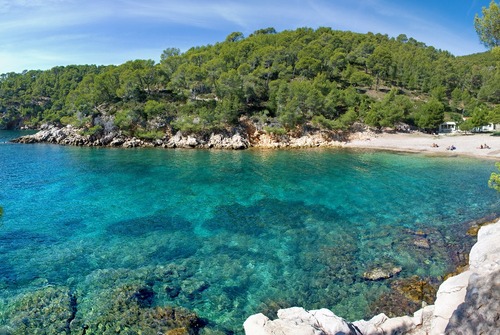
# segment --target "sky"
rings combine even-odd
[[[404,34],[437,49],[446,50],[457,56],[487,51],[480,43],[474,28],[474,17],[476,13],[481,15],[481,8],[489,6],[490,0],[311,0],[214,0],[0,0],[0,73],[19,72],[38,69],[45,70],[55,66],[77,64],[117,65],[134,59],[150,59],[159,62],[162,51],[171,46],[185,51],[192,47],[222,42],[232,32],[241,32],[246,36],[259,29],[273,27],[278,31],[291,30],[301,27],[330,27],[335,30],[346,30],[362,33],[370,32],[385,34],[394,37]]]

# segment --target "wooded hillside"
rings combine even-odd
[[[445,118],[462,122],[462,116],[472,117],[462,126],[471,127],[493,122],[500,123],[500,57],[493,52],[457,57],[402,35],[394,38],[379,34],[361,34],[322,28],[316,30],[305,28],[277,33],[272,27],[256,31],[246,38],[239,32],[230,33],[225,41],[212,45],[194,47],[182,54],[178,48],[168,48],[162,53],[160,64],[150,60],[134,60],[118,66],[73,65],[42,71],[33,70],[20,73],[8,73],[0,76],[0,128],[33,127],[46,123],[81,126],[89,135],[117,129],[128,135],[149,139],[160,138],[167,132],[206,132],[237,126],[241,115],[263,125],[267,132],[282,133],[305,127],[334,130],[346,130],[353,122],[360,121],[374,127],[391,127],[402,122],[427,130],[436,128]]]

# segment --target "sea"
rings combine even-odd
[[[41,144],[15,144],[8,141],[27,132],[0,131],[0,329],[7,333],[43,333],[39,325],[65,322],[65,334],[76,334],[73,325],[97,334],[99,325],[124,319],[131,303],[139,315],[142,310],[169,306],[193,312],[216,334],[241,334],[243,321],[252,314],[263,313],[272,318],[279,308],[299,306],[309,309],[328,308],[341,317],[353,320],[372,317],[381,298],[392,290],[394,281],[412,277],[438,282],[455,269],[459,256],[469,250],[475,239],[465,234],[474,221],[500,215],[500,194],[488,187],[489,175],[496,170],[495,161],[464,157],[440,157],[368,150],[318,149],[222,151],[217,150],[89,148]],[[368,280],[365,273],[377,267],[396,267],[402,270],[389,279]],[[114,333],[128,334],[132,324]]]

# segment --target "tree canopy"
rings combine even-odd
[[[482,17],[480,17],[476,14],[474,22],[475,28],[478,34],[481,41],[486,47],[490,48],[499,47],[500,45],[500,9],[498,5],[494,0],[492,0],[488,8],[484,7],[482,9]]]
[[[383,34],[343,32],[324,27],[319,29],[303,28],[278,32],[273,28],[259,29],[246,38],[240,31],[229,34],[225,40],[215,44],[195,47],[183,52],[174,47],[165,48],[159,63],[149,60],[132,60],[117,66],[74,65],[42,71],[36,70],[0,75],[0,128],[35,127],[47,122],[62,125],[71,124],[92,132],[121,131],[130,135],[149,138],[175,132],[206,132],[238,126],[243,117],[259,124],[261,129],[278,132],[296,131],[307,127],[337,131],[347,130],[355,122],[363,122],[374,127],[392,127],[402,122],[427,130],[435,129],[444,120],[449,118],[461,121],[463,116],[472,116],[475,122],[488,122],[498,118],[500,72],[498,55],[488,52],[462,57],[457,57],[403,35],[393,38]]]

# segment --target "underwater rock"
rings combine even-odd
[[[88,275],[85,280],[77,285],[76,292],[78,292],[76,310],[74,319],[71,323],[71,334],[80,334],[85,327],[85,335],[132,334],[155,335],[159,333],[166,334],[170,332],[177,333],[198,334],[200,329],[206,329],[206,324],[195,313],[187,309],[166,305],[165,298],[169,299],[163,289],[164,285],[175,285],[179,286],[182,279],[193,274],[187,270],[186,264],[171,264],[134,269],[132,272],[129,268],[117,269],[103,269],[95,271]],[[184,332],[179,331],[184,328]]]
[[[204,281],[190,278],[183,281],[182,281],[181,285],[181,289],[182,293],[188,297],[194,297],[195,295],[200,293],[207,289],[210,286]]]
[[[179,286],[167,284],[164,289],[168,296],[173,299],[179,296],[181,290]]]
[[[430,280],[421,278],[417,276],[413,276],[411,277],[402,279],[394,281],[391,286],[392,290],[396,290],[408,298],[417,303],[424,301],[428,304],[433,304],[436,296],[437,288],[435,283],[433,284]]]
[[[430,243],[428,239],[424,237],[418,237],[414,239],[413,244],[418,247],[421,248],[426,249],[430,249]]]
[[[384,313],[390,317],[394,317],[411,314],[421,306],[423,301],[427,304],[432,304],[435,299],[437,290],[436,288],[437,284],[431,282],[430,280],[421,278],[417,276],[395,280],[391,285],[391,290],[383,294],[374,302],[370,306],[370,310],[373,314],[378,313]]]
[[[150,287],[145,287],[138,289],[131,297],[131,299],[136,300],[140,307],[150,307],[152,306],[155,294],[152,288]]]
[[[468,227],[469,227],[467,231],[467,235],[474,237],[477,237],[479,231],[482,226],[493,224],[498,221],[498,219],[497,214],[492,214],[476,220],[470,221],[466,223]]]
[[[153,306],[154,298],[154,293],[152,288],[135,283],[129,283],[109,289],[105,289],[95,292],[91,300],[79,306],[75,319],[72,323],[72,329],[81,329],[86,326],[86,335],[101,335],[122,333],[127,334],[134,334],[155,335],[159,333],[167,334],[172,330],[174,334],[180,329],[184,329],[187,334],[195,333],[206,325],[195,313],[182,308],[167,306]]]
[[[424,231],[419,229],[419,230],[404,229],[404,232],[411,237],[410,241],[407,242],[411,243],[419,248],[426,249],[430,249],[430,242],[428,236],[431,233],[436,234],[436,232],[432,232]]]
[[[379,296],[377,300],[370,304],[369,309],[370,315],[374,315],[378,314],[383,313],[389,317],[397,317],[403,315],[408,315],[412,313],[421,307],[421,303],[415,302],[400,292],[395,290],[392,290]]]
[[[471,236],[476,237],[478,233],[480,228],[482,228],[478,225],[474,225],[470,227],[467,231],[467,235]]]
[[[373,268],[363,273],[363,278],[369,280],[375,281],[378,280],[387,279],[392,277],[396,275],[402,271],[402,267],[396,266],[392,264],[385,264],[381,266]]]
[[[14,298],[10,305],[4,313],[0,315],[0,334],[65,334],[69,331],[68,326],[74,316],[72,297],[67,287],[59,287],[49,286],[39,290],[22,294]]]

